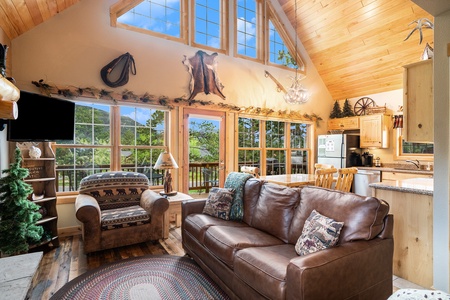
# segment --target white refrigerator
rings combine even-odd
[[[347,134],[332,134],[328,135],[318,135],[318,163],[325,164],[329,164],[334,165],[335,168],[351,167],[350,155],[353,151],[360,152],[359,143],[359,135]]]

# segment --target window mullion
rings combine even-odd
[[[121,169],[120,152],[121,154],[120,136],[121,132],[120,115],[120,106],[112,106],[111,109],[112,110],[110,122],[111,122],[111,171],[118,171]]]

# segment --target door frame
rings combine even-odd
[[[209,117],[213,117],[220,118],[219,137],[219,186],[223,187],[225,179],[226,161],[226,155],[225,151],[226,147],[226,111],[220,111],[206,110],[195,108],[184,108],[182,120],[183,124],[182,129],[182,144],[186,147],[183,153],[183,161],[185,166],[182,177],[184,179],[182,183],[182,189],[185,193],[189,193],[189,184],[188,186],[189,177],[189,117],[194,116],[200,118],[204,115],[206,120]]]

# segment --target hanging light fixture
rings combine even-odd
[[[293,82],[290,88],[288,88],[284,96],[285,101],[290,104],[297,104],[306,103],[309,99],[310,95],[306,88],[299,82],[301,80],[298,75],[298,68],[297,57],[298,59],[297,50],[298,43],[297,38],[297,0],[295,0],[295,7],[294,11],[295,15],[295,26],[294,30],[295,34],[295,60],[296,64],[295,69],[295,77],[293,78]]]

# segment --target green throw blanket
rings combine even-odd
[[[230,220],[242,221],[243,217],[243,196],[244,188],[245,184],[248,179],[253,177],[252,175],[245,173],[235,172],[231,172],[227,177],[224,186],[225,188],[234,189],[234,195],[229,217],[230,217]]]

